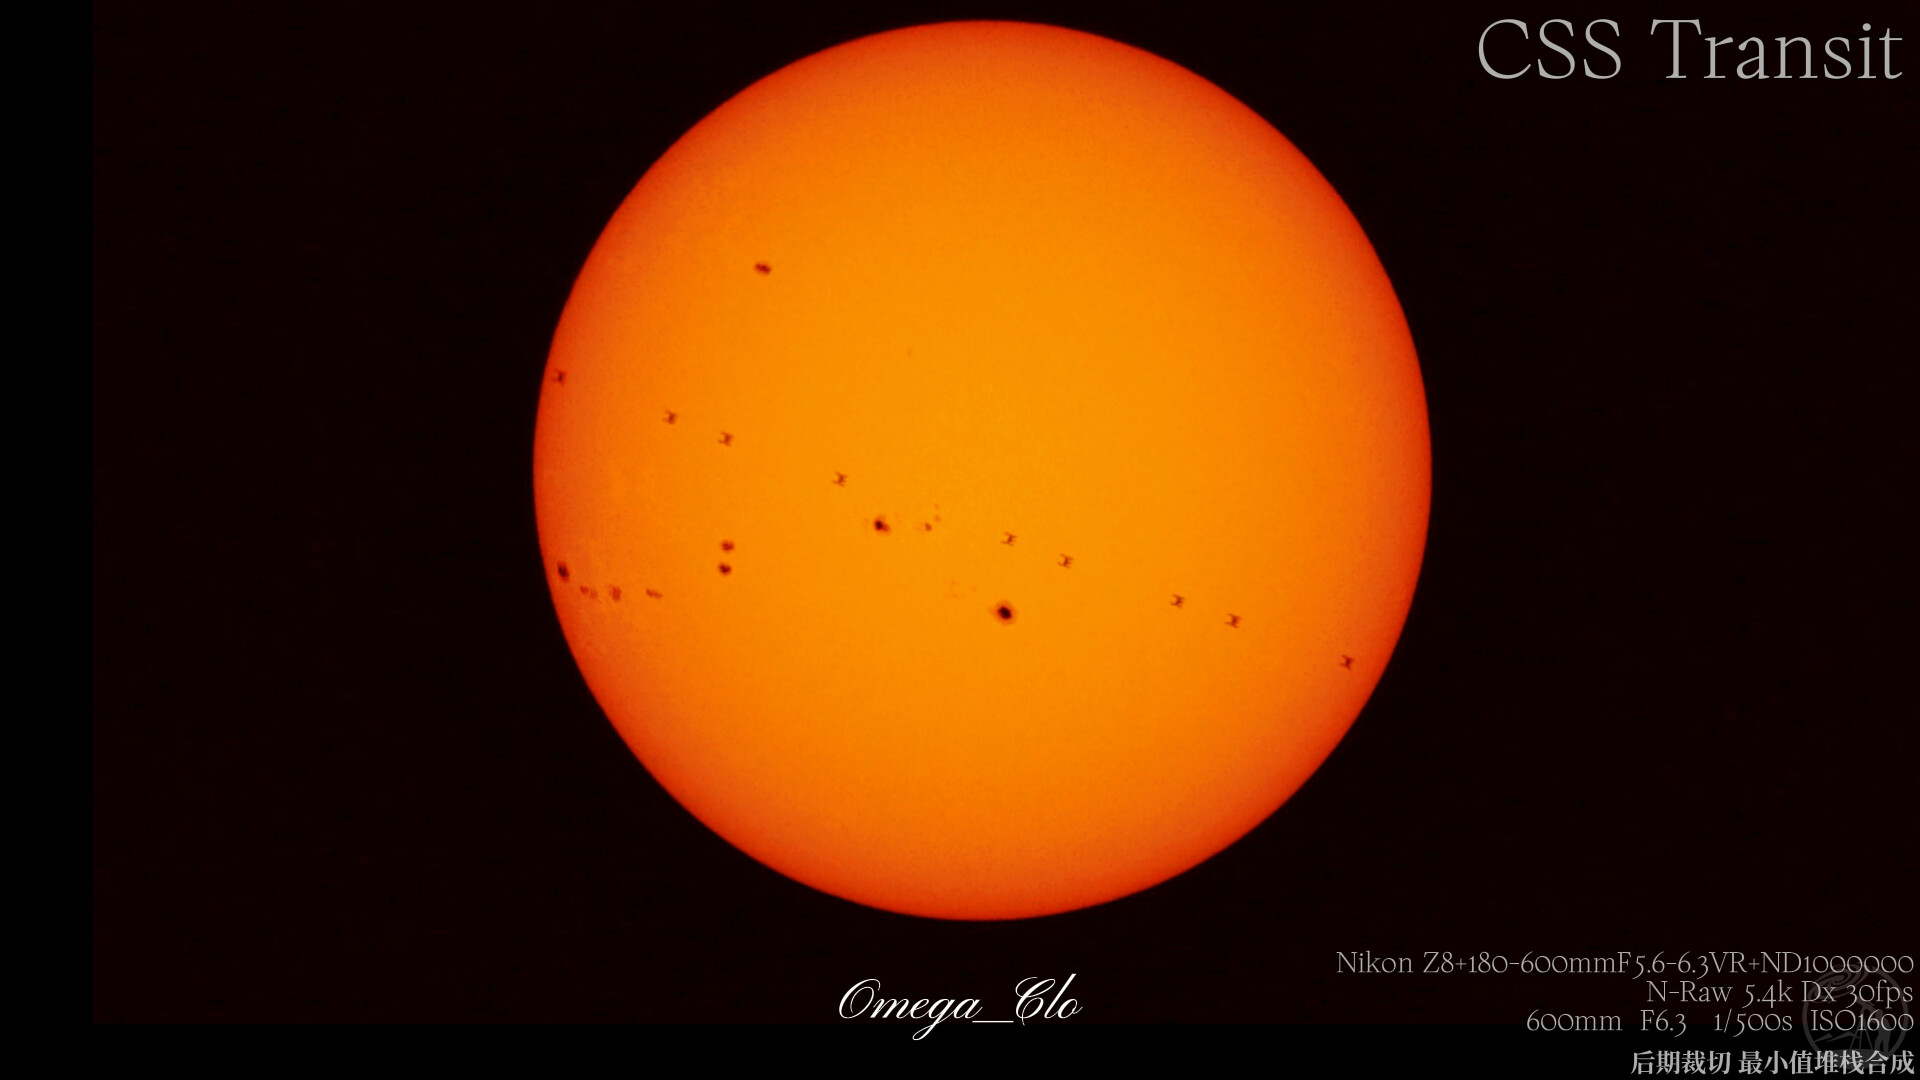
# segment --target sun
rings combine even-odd
[[[1429,434],[1418,362],[1397,298],[1363,230],[1327,181],[1278,131],[1215,85],[1150,53],[1081,32],[1030,24],[975,22],[922,26],[865,37],[800,60],[745,89],[687,132],[639,181],[591,251],[555,333],[537,414],[534,479],[540,543],[559,621],[588,686],[641,763],[696,818],[763,864],[822,891],[890,911],[961,920],[1029,917],[1099,904],[1159,883],[1218,853],[1275,811],[1323,761],[1366,703],[1399,637],[1419,574],[1430,499]]]

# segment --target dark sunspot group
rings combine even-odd
[[[886,514],[878,514],[869,519],[869,528],[875,534],[891,534],[893,527]],[[1015,620],[1015,610],[1009,603],[999,603],[991,609],[993,617],[1000,622],[1009,623]],[[1073,569],[1076,564],[1076,555],[1058,553],[1053,564],[1062,569]],[[1237,613],[1226,613],[1223,626],[1236,630],[1244,627],[1243,615]],[[1002,529],[997,545],[1007,547],[1016,547],[1019,535]],[[848,488],[849,473],[832,469],[832,486]],[[1183,594],[1173,594],[1168,606],[1181,610],[1186,609],[1188,597]],[[569,581],[571,574],[568,565],[564,561],[556,563],[556,573],[561,581]],[[733,447],[734,432],[719,431],[718,446]],[[718,574],[731,577],[734,570],[733,561],[724,561],[717,564]],[[662,409],[664,423],[676,425],[680,414],[673,409]],[[1352,671],[1355,657],[1340,654],[1337,665],[1345,670]],[[931,520],[919,523],[921,533],[931,533],[940,518],[936,513]],[[593,601],[599,598],[598,590],[582,584],[580,593]],[[621,598],[619,586],[608,586],[608,596],[616,602]],[[721,551],[730,552],[736,547],[732,540],[721,540]],[[644,591],[649,598],[662,599],[663,592],[650,588]],[[768,264],[758,263],[754,268],[763,275],[771,272]],[[565,383],[565,372],[556,372],[555,383]]]

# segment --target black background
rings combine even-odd
[[[1335,951],[1578,954],[1725,949],[1911,953],[1915,629],[1914,96],[1907,80],[1707,80],[1689,30],[1688,79],[1672,81],[1651,17],[1701,17],[1711,35],[1858,36],[1861,21],[1920,39],[1911,6],[1851,2],[1832,9],[1462,6],[1447,11],[1267,4],[1241,12],[1191,3],[784,5],[113,5],[94,7],[94,1016],[101,1020],[831,1020],[842,990],[870,975],[897,994],[975,996],[1004,1017],[1018,978],[1073,973],[1083,1020],[1434,1021],[1517,1024],[1536,1007],[1634,1014],[1646,995],[1632,979],[1335,975]],[[1059,23],[1144,47],[1211,79],[1276,124],[1326,175],[1365,227],[1400,295],[1421,357],[1433,427],[1434,505],[1426,565],[1404,637],[1371,703],[1329,762],[1277,815],[1209,863],[1147,892],[1087,911],[1009,924],[943,923],[873,911],[788,882],[711,835],[652,782],[595,706],[558,631],[539,561],[531,499],[531,435],[545,351],[576,271],[618,203],[672,141],[735,92],[782,65],[863,33],[963,16]],[[1620,77],[1494,80],[1474,60],[1480,28],[1501,17],[1620,21]],[[1534,58],[1515,34],[1500,59]]]

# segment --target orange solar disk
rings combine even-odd
[[[541,547],[561,626],[590,689],[637,756],[683,807],[764,865],[828,893],[892,911],[956,919],[1015,919],[1095,905],[1164,881],[1228,846],[1280,806],[1328,755],[1364,705],[1398,638],[1418,576],[1430,501],[1429,439],[1418,363],[1393,290],[1359,225],[1330,186],[1282,135],[1218,87],[1151,54],[1082,32],[1017,23],[950,23],[877,34],[805,58],[752,85],[699,122],[647,172],[608,225],[579,276],[555,336],[538,410],[534,481]]]

